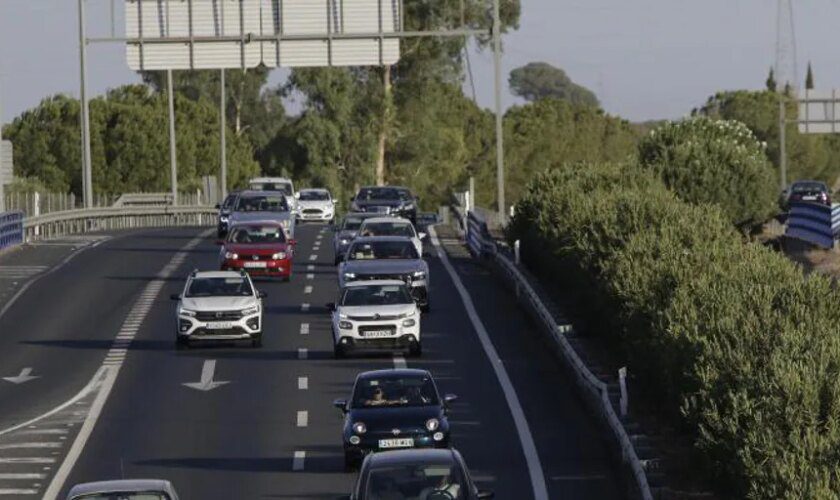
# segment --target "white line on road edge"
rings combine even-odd
[[[404,357],[402,356],[394,356],[393,360],[394,366],[397,369],[403,369],[407,368],[407,363]]]
[[[298,389],[301,390],[308,390],[309,386],[309,381],[308,377],[298,377]]]
[[[115,361],[106,359],[94,377],[92,383],[100,379],[100,374],[103,379],[99,385],[97,394],[81,428],[72,445],[44,494],[41,500],[55,500],[63,487],[93,431],[123,365],[123,360]],[[169,278],[186,259],[188,251],[197,246],[213,230],[207,230],[188,242],[169,262],[146,287],[142,295],[156,296],[163,287],[165,280]],[[133,306],[131,311],[124,322],[134,319],[144,320],[150,309],[150,305],[142,305],[138,303]]]
[[[469,294],[449,260],[445,250],[441,248],[434,226],[429,226],[428,230],[437,254],[451,278],[460,296],[480,342],[501,386],[512,415],[523,450],[528,468],[535,500],[549,500],[544,474],[533,438],[515,389],[505,368],[482,322]]]
[[[297,414],[297,427],[307,427],[308,425],[308,411],[303,410],[305,411],[298,411]]]
[[[302,323],[300,329],[300,334],[305,335],[309,334],[310,328],[310,327],[309,323]]]
[[[292,469],[294,471],[304,471],[304,464],[306,455],[306,451],[295,451],[294,453]]]

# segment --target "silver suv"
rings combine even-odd
[[[176,312],[176,344],[178,348],[188,347],[192,341],[201,340],[219,341],[248,340],[253,347],[260,347],[262,342],[263,305],[262,300],[267,294],[256,290],[248,274],[243,272],[227,271],[215,271],[205,272],[193,271],[188,278],[182,293],[171,295],[172,300],[178,301]]]

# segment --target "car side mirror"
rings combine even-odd
[[[493,491],[479,491],[477,494],[477,498],[480,499],[493,499],[495,495]]]
[[[425,232],[419,232],[418,234],[418,238],[422,240],[422,239],[426,239],[427,235]]]
[[[175,300],[176,301],[181,300],[181,298],[180,294],[171,294],[170,297],[171,300]]]
[[[337,399],[333,401],[333,406],[340,410],[344,412],[346,412],[347,401],[343,399]]]
[[[290,239],[289,241],[288,239],[288,244],[294,246],[298,243],[297,242],[295,239]]]
[[[326,307],[330,312],[334,312],[336,309],[336,304],[334,303],[328,303],[327,302]]]
[[[267,298],[268,296],[267,292],[263,291],[259,291],[258,293],[258,297],[262,299]]]
[[[453,394],[446,394],[444,397],[444,403],[448,405],[452,403],[458,399],[458,396]]]

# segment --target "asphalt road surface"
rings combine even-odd
[[[349,493],[356,475],[344,472],[341,439],[342,414],[331,405],[334,398],[347,398],[357,372],[404,365],[432,370],[442,392],[460,396],[452,410],[453,445],[461,451],[481,488],[495,490],[497,499],[534,499],[535,476],[543,480],[548,499],[622,499],[618,477],[596,424],[573,393],[571,385],[508,292],[479,266],[456,254],[449,258],[498,356],[496,371],[454,280],[428,241],[433,310],[422,318],[423,358],[388,356],[334,360],[326,303],[337,299],[337,280],[330,229],[320,224],[298,227],[294,275],[291,282],[257,281],[257,287],[267,292],[263,347],[255,350],[245,344],[201,345],[185,351],[174,350],[174,305],[169,296],[180,291],[189,270],[216,268],[218,248],[205,229],[171,229],[119,234],[85,250],[30,284],[0,318],[0,498],[39,498],[65,492],[75,483],[118,478],[164,478],[172,481],[184,499],[335,498]],[[498,371],[501,366],[524,416],[518,427]],[[522,424],[534,446],[531,457],[523,444]]]

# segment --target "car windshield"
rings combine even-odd
[[[232,194],[227,196],[221,206],[222,209],[226,210],[231,208],[234,204],[236,200],[238,195],[234,194]]]
[[[165,493],[151,492],[146,492],[128,493],[122,492],[120,493],[98,493],[89,495],[75,496],[71,500],[169,500],[169,496]]]
[[[401,200],[409,200],[413,198],[411,192],[407,189],[398,189],[398,192]]]
[[[365,498],[380,500],[462,500],[466,498],[467,490],[463,476],[458,467],[444,464],[419,464],[415,465],[383,466],[372,468],[369,473]]]
[[[439,406],[438,395],[431,377],[427,375],[410,375],[408,376],[392,376],[363,378],[357,382],[353,395],[352,408],[395,407],[406,407]]]
[[[234,296],[248,296],[253,295],[252,287],[246,278],[242,277],[220,277],[218,278],[196,278],[191,281],[189,288],[186,293],[186,297],[211,297]]]
[[[301,191],[299,197],[300,201],[327,201],[330,199],[328,193],[324,191]]]
[[[400,259],[418,259],[417,250],[409,239],[404,241],[376,241],[358,242],[354,244],[348,254],[348,260]]]
[[[360,231],[360,236],[404,236],[412,238],[416,236],[414,229],[410,222],[367,222]]]
[[[813,192],[823,192],[827,190],[826,186],[824,184],[816,182],[802,182],[800,183],[795,183],[792,187],[792,192],[796,193]]]
[[[378,200],[397,200],[401,199],[400,193],[397,189],[391,188],[365,188],[361,190],[355,199],[363,201]]]
[[[411,304],[414,302],[406,285],[367,285],[365,286],[355,286],[346,288],[342,297],[341,305],[346,306],[396,305],[405,304]]]
[[[289,211],[288,205],[285,197],[281,195],[259,195],[255,196],[243,196],[238,199],[235,210],[241,212],[285,212]]]
[[[277,191],[282,193],[288,196],[292,196],[293,192],[292,185],[288,183],[282,182],[250,182],[250,188],[254,190],[265,191]]]
[[[250,225],[248,226],[237,226],[231,232],[228,238],[228,242],[237,243],[286,243],[285,233],[280,226],[272,225]]]
[[[343,225],[341,229],[351,231],[357,231],[361,226],[361,225],[365,219],[364,217],[352,216],[354,217],[345,217]]]

